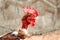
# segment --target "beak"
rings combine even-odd
[[[39,16],[38,16],[34,19],[38,20],[39,18]]]

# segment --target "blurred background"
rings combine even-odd
[[[0,35],[14,31],[17,31],[20,27],[21,29],[22,24],[21,19],[24,15],[25,13],[23,11],[23,7],[28,6],[34,7],[36,10],[37,8],[37,10],[39,13],[38,19],[36,20],[36,24],[34,28],[30,27],[30,26],[29,24],[28,31],[30,34],[42,34],[46,33],[60,30],[60,0],[0,0]]]

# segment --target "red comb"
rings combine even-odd
[[[32,7],[24,7],[23,10],[25,13],[32,14],[35,16],[38,16],[38,14],[37,10]]]

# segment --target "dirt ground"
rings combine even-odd
[[[49,33],[41,35],[35,35],[25,39],[26,40],[60,40],[60,32],[55,32],[57,33]]]

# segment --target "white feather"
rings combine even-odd
[[[16,36],[18,35],[18,31],[14,31],[12,34]]]
[[[22,30],[25,34],[29,34],[28,33],[26,29],[22,29]]]
[[[29,36],[31,36],[27,33],[29,32],[25,29],[22,29],[25,34]]]

